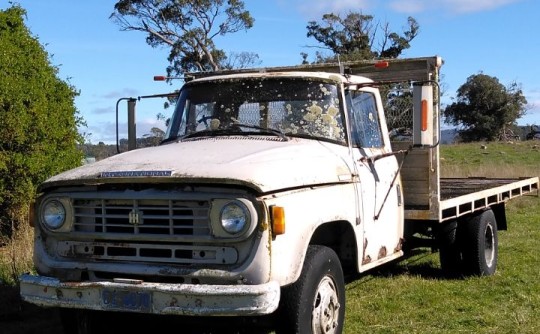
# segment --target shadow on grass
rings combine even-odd
[[[120,313],[112,313],[98,312],[93,314],[94,319],[97,325],[96,332],[101,334],[138,333],[144,334],[160,332],[165,330],[185,334],[213,334],[217,333],[222,334],[267,334],[274,333],[274,329],[271,323],[271,317],[198,317],[176,316],[147,315]]]
[[[463,280],[465,277],[458,275],[451,275],[443,271],[438,263],[431,261],[434,253],[428,249],[417,249],[410,252],[410,254],[405,258],[400,259],[381,266],[364,273],[350,275],[346,277],[346,283],[351,283],[362,278],[369,279],[370,276],[374,278],[381,277],[388,278],[398,276],[416,276],[424,279],[437,280]]]

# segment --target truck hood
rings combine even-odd
[[[251,187],[259,192],[265,193],[277,190],[323,184],[351,181],[351,170],[347,164],[348,149],[344,146],[312,140],[293,138],[288,141],[281,141],[271,137],[247,137],[218,137],[187,140],[155,147],[135,150],[114,156],[107,159],[62,173],[47,180],[39,189],[61,185],[139,182],[150,183],[154,182],[239,184]]]

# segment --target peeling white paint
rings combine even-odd
[[[102,173],[109,175],[116,175],[113,173],[124,172],[126,176],[131,172],[144,172],[139,176],[132,177],[140,180],[146,176],[153,174],[148,172],[171,171],[172,178],[182,178],[187,181],[205,179],[209,181],[226,179],[232,182],[249,183],[259,191],[268,192],[273,190],[317,184],[343,182],[345,174],[351,174],[350,169],[345,163],[348,152],[346,147],[336,144],[296,138],[284,142],[271,140],[266,137],[258,136],[240,141],[236,138],[221,137],[182,141],[162,146],[131,151],[88,165],[71,170],[50,178],[44,185],[59,182],[77,183],[81,180],[100,182]],[[145,177],[151,182],[164,176]]]

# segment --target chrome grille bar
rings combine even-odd
[[[84,233],[151,235],[186,236],[207,236],[211,234],[209,223],[209,216],[210,204],[208,200],[151,199],[125,198],[121,199],[99,198],[90,198],[86,196],[83,198],[73,197],[74,219],[73,231]]]

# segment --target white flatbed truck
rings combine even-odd
[[[60,307],[73,332],[91,332],[93,310],[193,316],[259,316],[274,313],[284,333],[341,333],[345,319],[345,275],[360,273],[400,258],[416,247],[439,248],[442,270],[451,275],[492,275],[497,268],[497,231],[506,229],[505,202],[515,197],[538,193],[538,177],[518,179],[441,179],[439,160],[439,101],[437,81],[442,60],[438,57],[406,59],[229,71],[199,74],[181,88],[165,139],[160,146],[129,151],[52,177],[40,186],[34,214],[36,275],[21,276],[21,293],[23,300],[46,307]],[[412,97],[413,105],[405,110],[410,114],[411,135],[392,142],[390,130],[395,119],[385,113],[380,91],[401,81],[412,85],[404,94],[393,94],[393,102]]]

